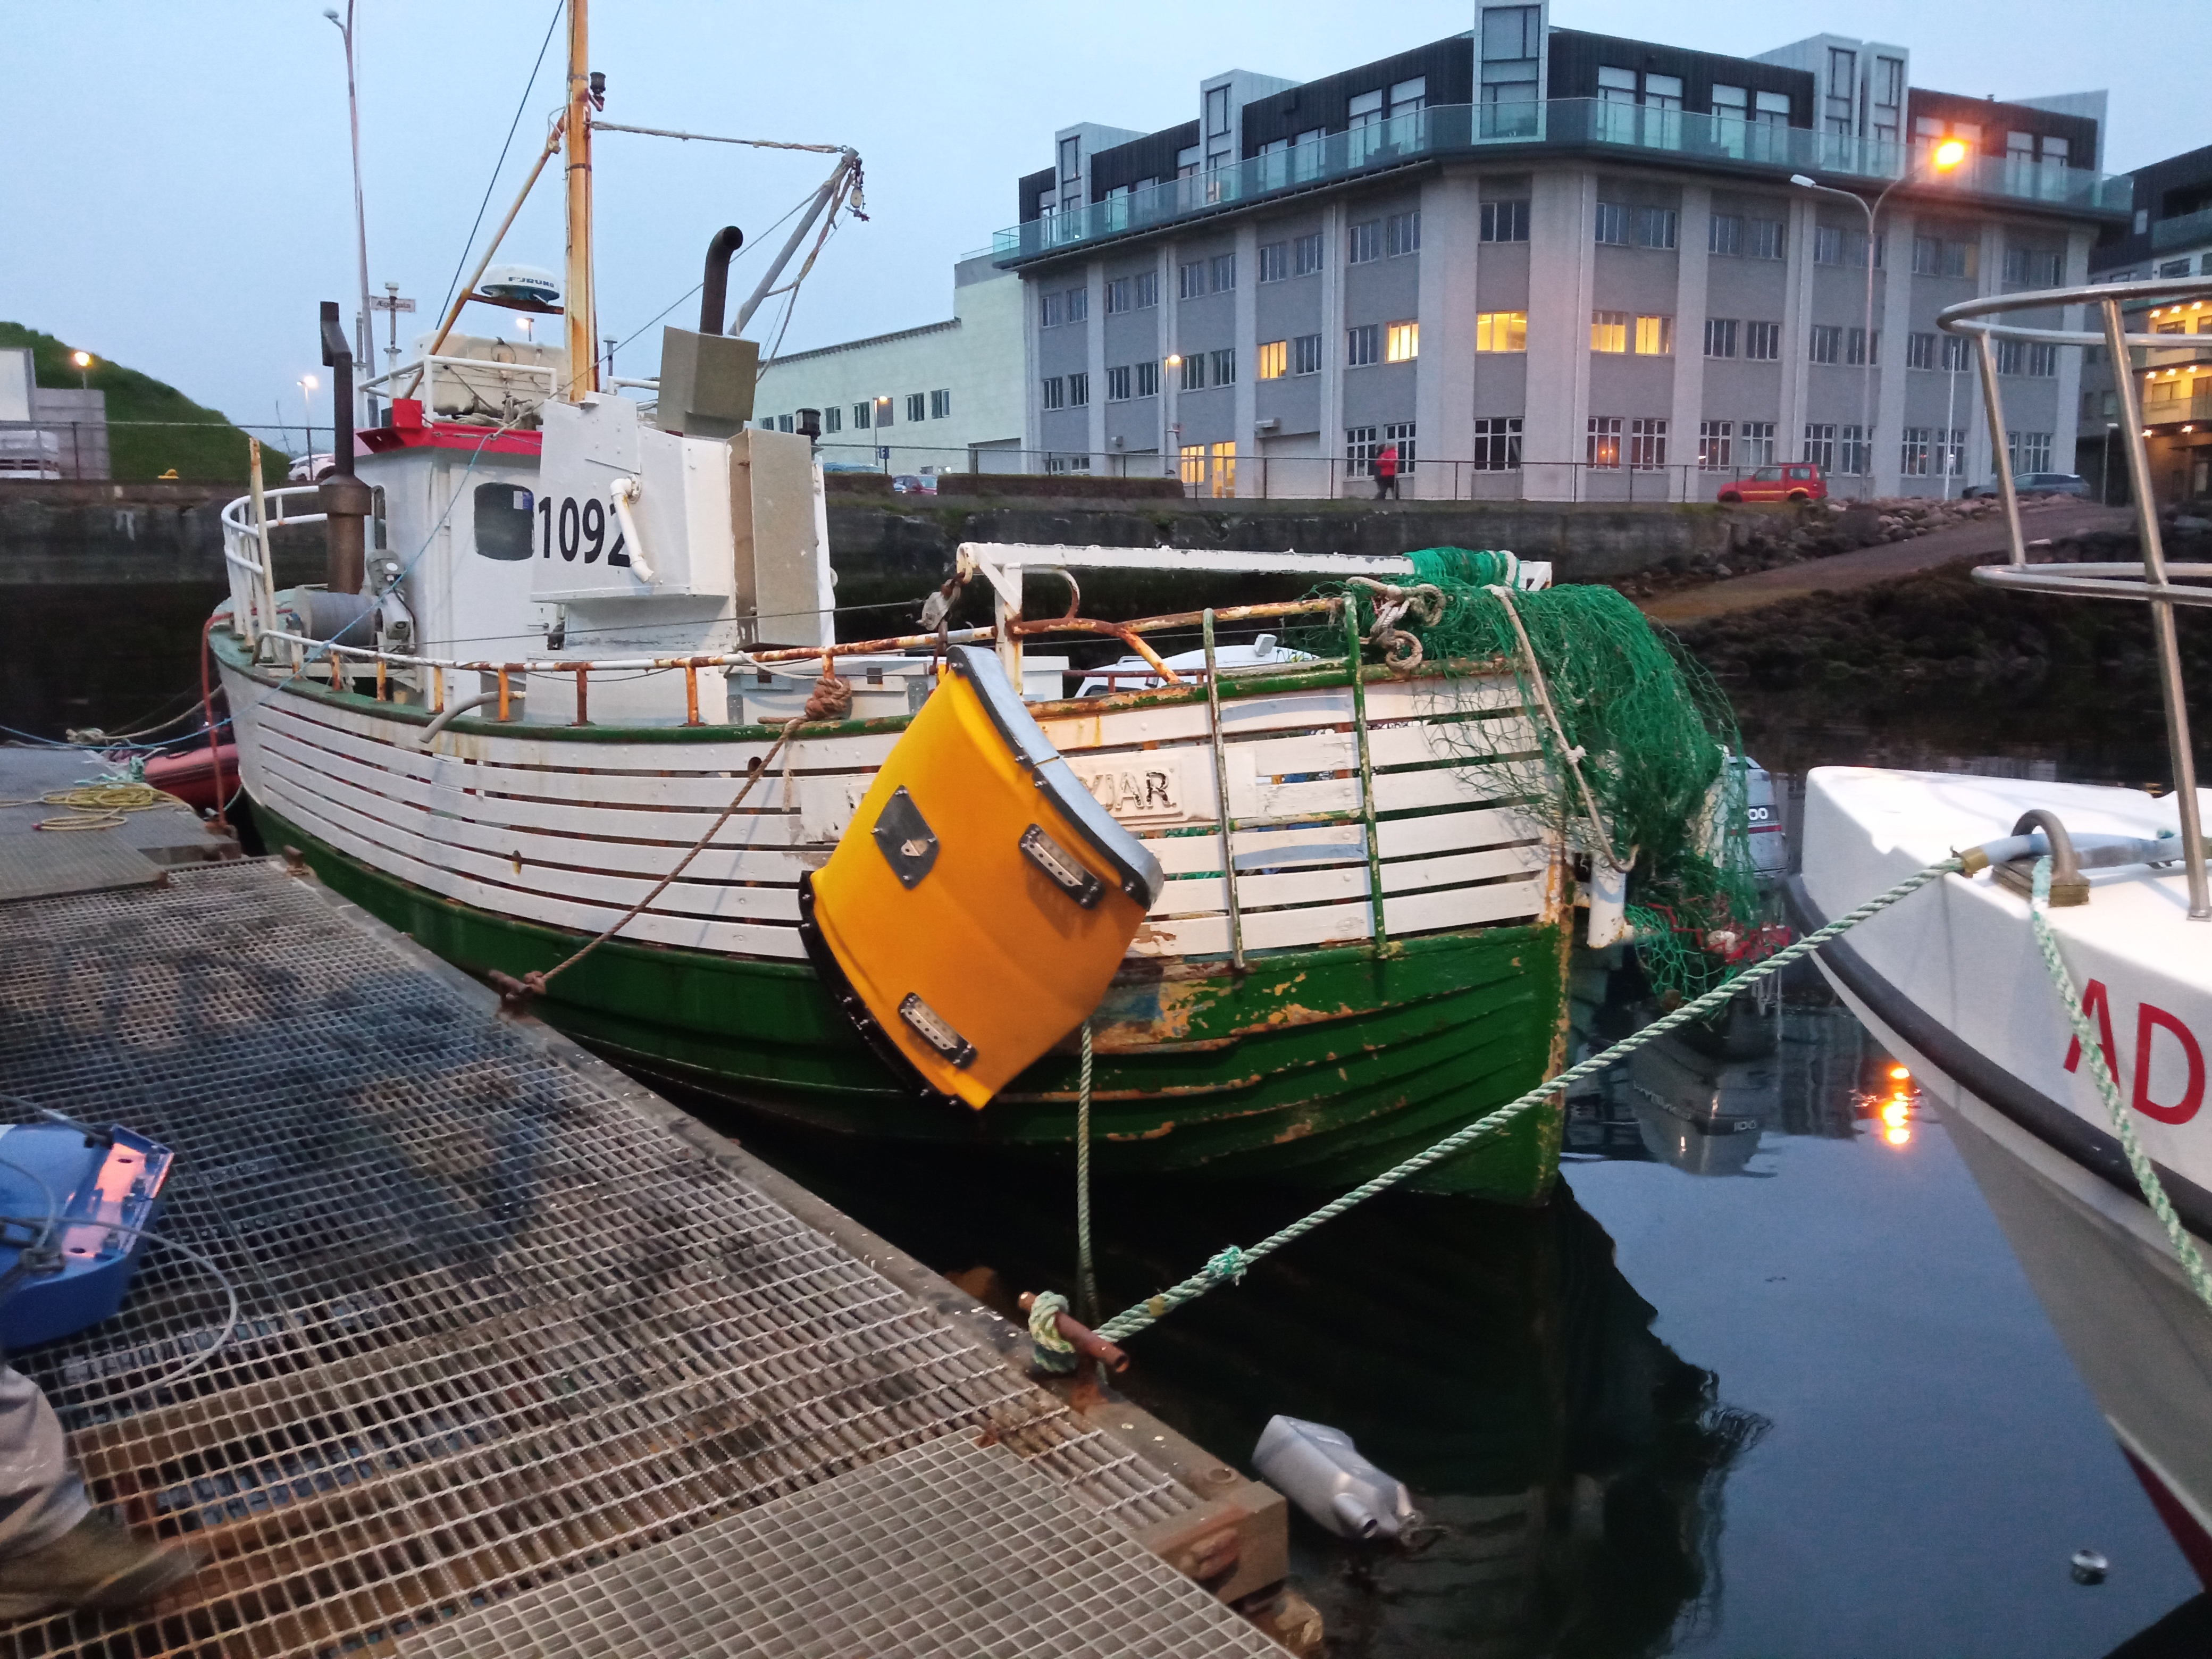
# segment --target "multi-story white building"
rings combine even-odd
[[[963,259],[954,267],[954,316],[948,320],[775,358],[761,369],[755,402],[758,423],[792,432],[805,409],[818,411],[822,430],[820,449],[825,462],[879,465],[896,472],[1022,470],[1024,368],[1021,283],[985,254]]]
[[[1200,82],[1197,119],[1150,135],[1077,125],[1057,134],[1054,165],[1019,180],[1020,223],[997,236],[995,262],[1022,278],[1025,445],[1058,471],[1170,471],[1215,495],[1364,492],[1370,458],[1389,442],[1412,461],[1408,495],[1709,499],[1718,475],[1777,460],[1817,460],[1852,490],[1933,494],[1990,472],[1990,445],[1962,343],[1935,331],[1941,307],[1982,294],[2084,280],[2092,242],[2130,212],[2129,180],[2099,174],[2101,93],[2002,104],[1915,88],[1905,47],[1823,35],[1745,59],[1551,27],[1545,3],[1479,0],[1472,32],[1301,85],[1238,71]],[[2005,352],[2007,437],[2025,471],[2074,455],[2080,354],[2030,347]]]

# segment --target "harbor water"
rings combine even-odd
[[[2131,1474],[1932,1109],[1811,979],[1728,1045],[1668,1043],[1574,1099],[1564,1180],[1553,1203],[1533,1211],[1393,1194],[1349,1214],[1132,1341],[1127,1393],[1208,1448],[1241,1462],[1277,1413],[1334,1425],[1413,1490],[1426,1523],[1406,1548],[1352,1546],[1294,1516],[1294,1577],[1326,1616],[1334,1656],[1713,1656],[1717,1659],[1856,1659],[1871,1655],[2096,1659],[2166,1620],[2130,1656],[2212,1650],[2198,1587]],[[853,1216],[1009,1312],[1021,1290],[1073,1287],[1073,1171],[1053,1164],[1008,1169],[807,1139],[692,1099],[683,1103]],[[2114,742],[2089,709],[2069,728],[1923,694],[1898,700],[1738,696],[1749,751],[1786,781],[1814,765],[1852,763],[2145,782],[2165,772],[2156,728]],[[1094,1196],[1101,1286],[1109,1311],[1140,1299],[1232,1243],[1249,1244],[1322,1196],[1154,1179],[1101,1182]],[[0,726],[122,725],[180,688],[190,672],[97,682],[47,677],[0,700]],[[1626,975],[1599,1017],[1601,1036],[1620,1035],[1652,1009]],[[2112,1562],[2103,1583],[2074,1583],[2069,1558],[2087,1547]]]

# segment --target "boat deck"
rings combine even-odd
[[[1222,1593],[1281,1578],[1281,1501],[1119,1403],[1080,1413],[1019,1374],[1013,1328],[681,1113],[533,1022],[504,1018],[489,994],[280,862],[164,863],[160,879],[0,905],[0,1074],[9,1094],[152,1135],[177,1152],[159,1230],[213,1261],[239,1297],[231,1339],[187,1377],[163,1379],[222,1340],[227,1297],[205,1267],[155,1248],[117,1319],[15,1359],[60,1411],[96,1502],[140,1531],[191,1542],[210,1558],[198,1578],[141,1617],[57,1619],[0,1632],[0,1655],[693,1655],[873,1651],[1279,1652],[1264,1635],[1173,1565],[1242,1541]],[[0,750],[0,799],[31,794],[11,750]],[[34,834],[18,809],[0,839]]]

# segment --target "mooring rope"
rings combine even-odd
[[[2114,1127],[2130,1169],[2149,1208],[2160,1222],[2191,1285],[2209,1308],[2212,1308],[2212,1281],[2196,1243],[2176,1212],[2153,1164],[2142,1149],[2129,1109],[2122,1100],[2102,1044],[2101,1035],[2094,1029],[2076,993],[2047,918],[2053,860],[2047,855],[2036,860],[2029,914],[2036,943],[2064,1008],[2103,1105]]]
[[[1078,1121],[1077,1198],[1078,1289],[1082,1304],[1082,1319],[1096,1322],[1100,1307],[1093,1264],[1091,1222],[1091,1126],[1093,1071],[1093,1040],[1091,1023],[1087,1017],[1081,1029],[1081,1053]]]
[[[1476,1143],[1498,1133],[1575,1083],[1606,1069],[1674,1029],[1724,1006],[1737,994],[1943,876],[1964,870],[1965,860],[1955,854],[1928,867],[1633,1034],[1273,1233],[1249,1249],[1230,1245],[1208,1261],[1201,1271],[1119,1314],[1097,1329],[1099,1337],[1115,1342],[1152,1326],[1167,1313],[1225,1282],[1237,1282],[1251,1266],[1333,1218]]]

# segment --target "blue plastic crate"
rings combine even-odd
[[[115,1315],[127,1292],[147,1241],[134,1230],[151,1227],[173,1161],[171,1150],[118,1126],[89,1136],[82,1128],[61,1123],[0,1127],[0,1212],[9,1221],[0,1231],[0,1275],[15,1268],[24,1249],[35,1243],[51,1196],[59,1211],[51,1243],[60,1265],[51,1271],[33,1271],[0,1305],[0,1346],[12,1352],[70,1334]]]

